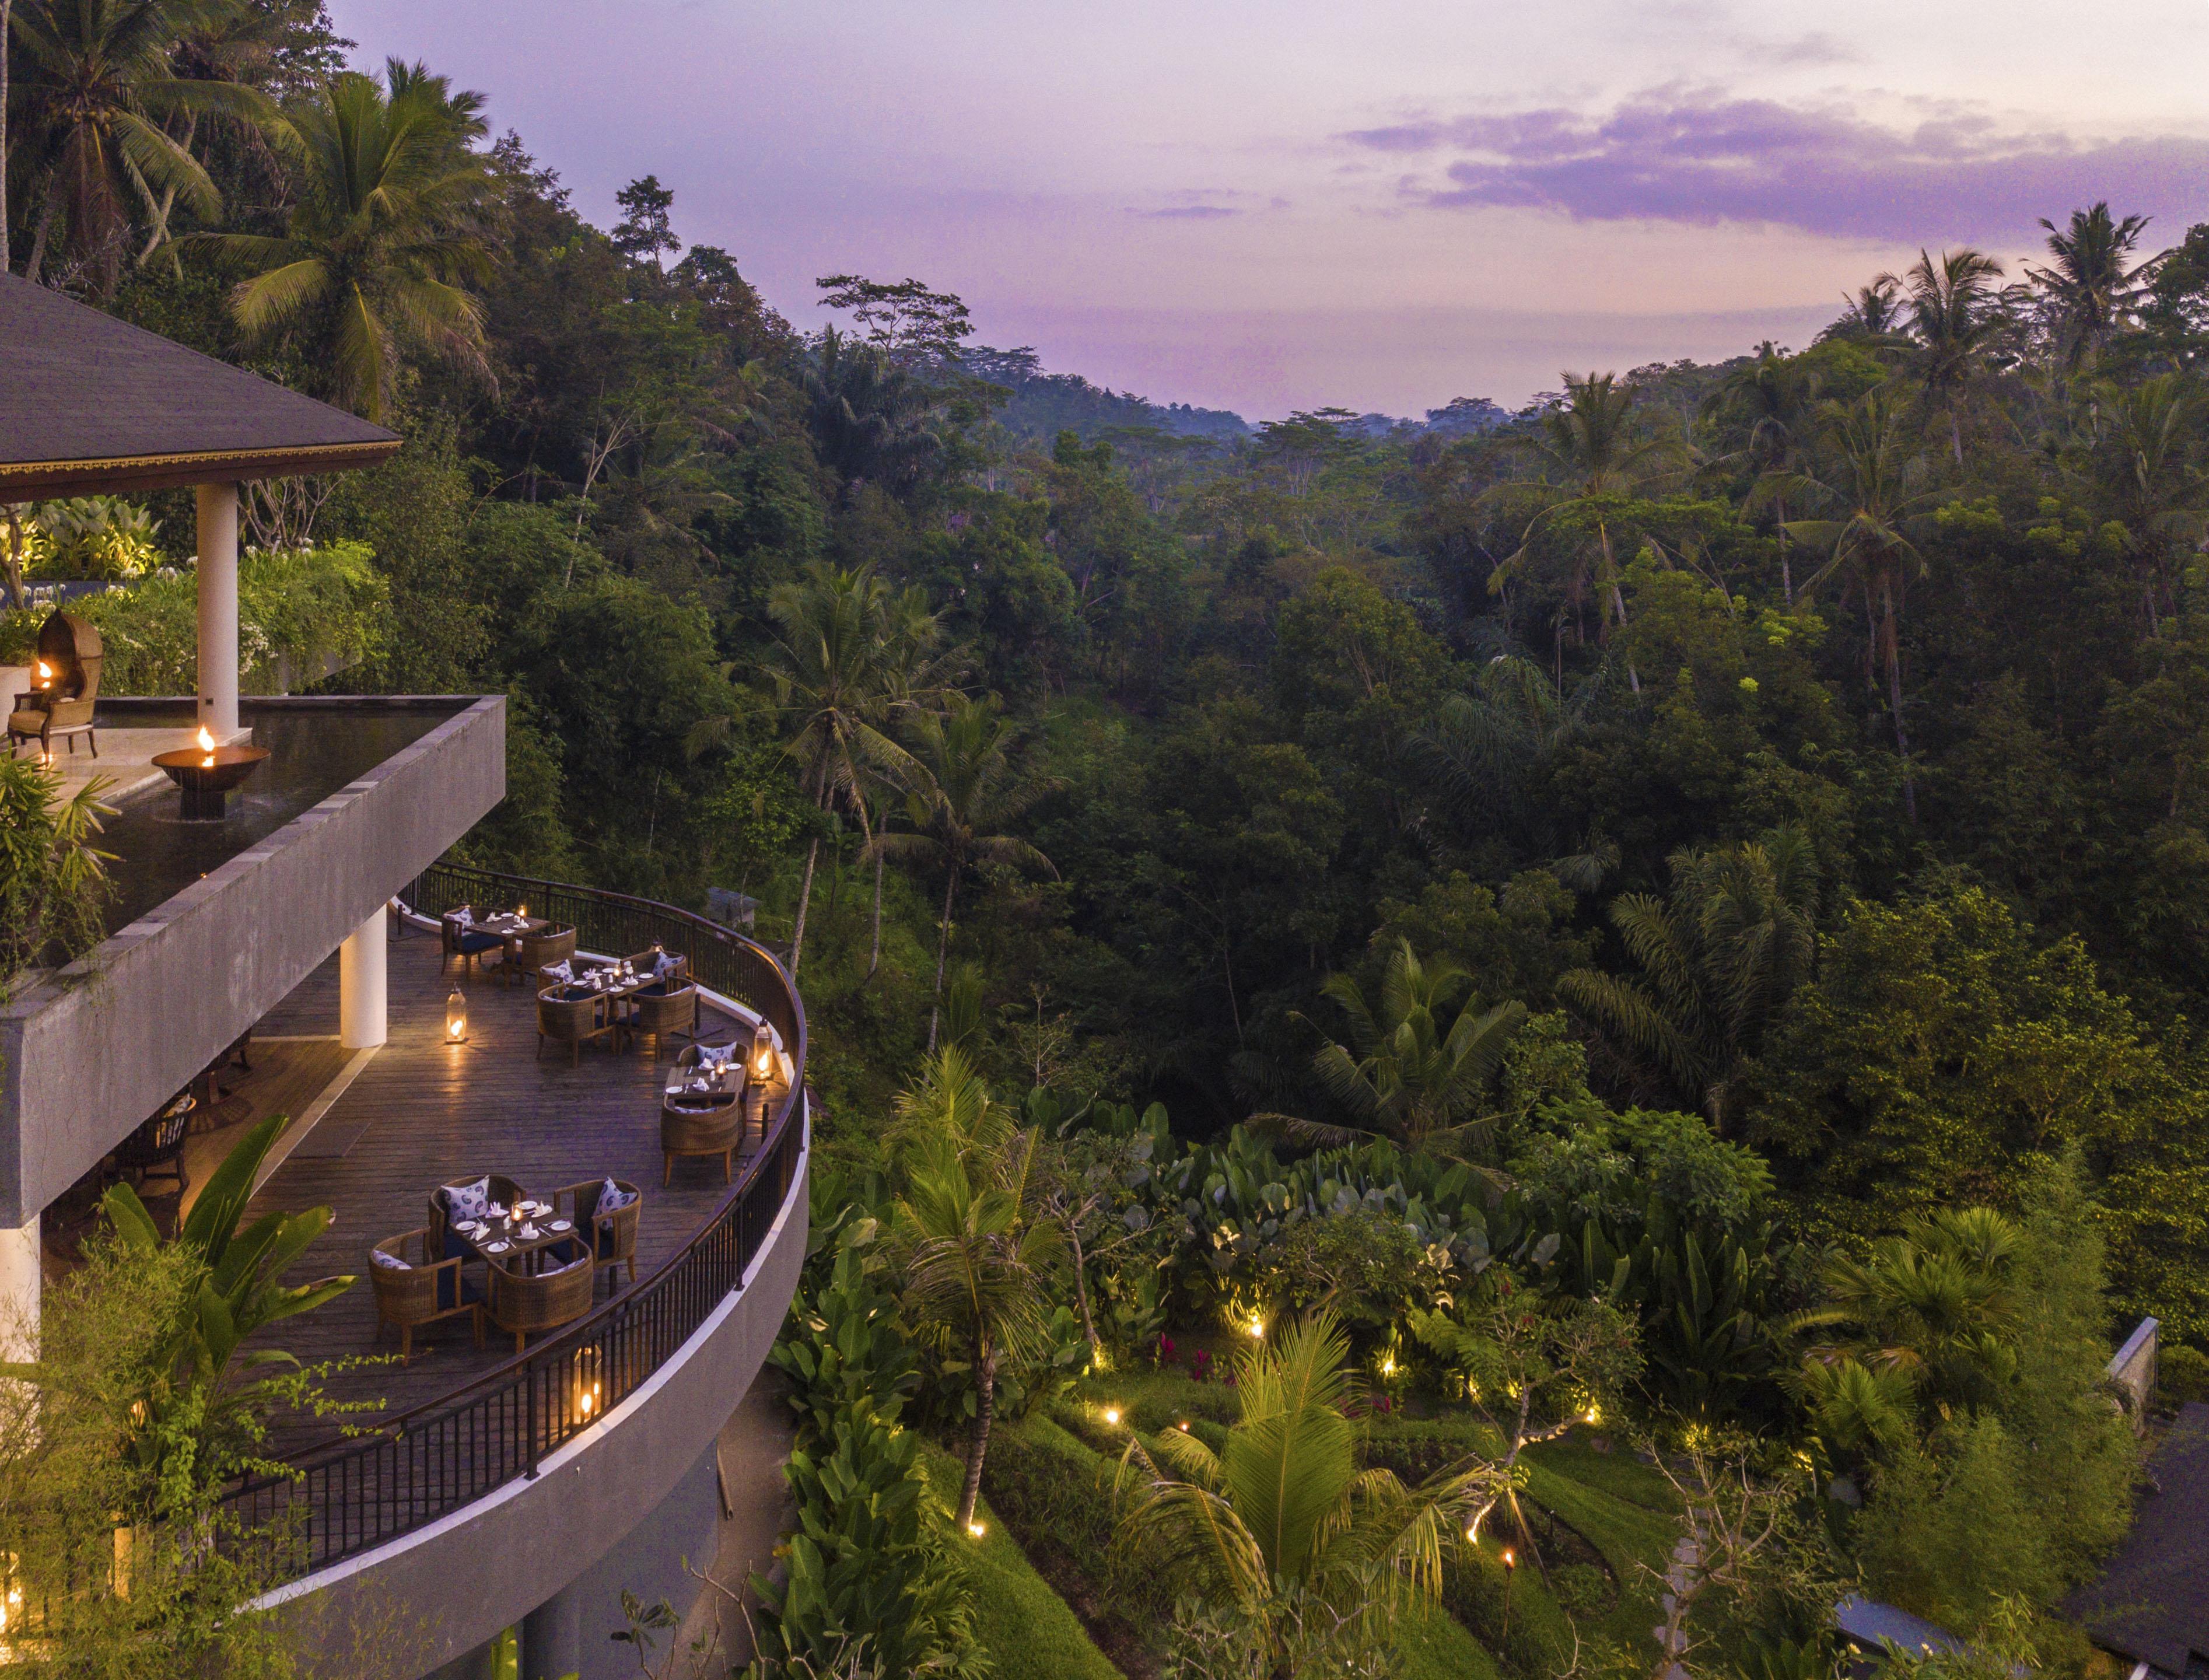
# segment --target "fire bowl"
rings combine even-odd
[[[151,762],[166,773],[181,791],[182,816],[188,820],[220,820],[228,816],[232,792],[270,754],[268,750],[247,744],[231,744],[204,750],[196,747],[154,755]]]

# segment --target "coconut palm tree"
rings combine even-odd
[[[1861,594],[1870,628],[1866,671],[1883,671],[1899,753],[1903,759],[1905,804],[1911,822],[1916,816],[1900,667],[1899,630],[1908,582],[1927,569],[1912,536],[1940,491],[1926,482],[1925,461],[1901,404],[1883,388],[1875,388],[1852,406],[1825,405],[1812,470],[1770,476],[1766,493],[1787,497],[1801,506],[1821,510],[1821,516],[1791,521],[1789,534],[1827,557],[1803,587],[1807,595],[1838,576]]]
[[[9,169],[20,183],[39,182],[42,196],[26,267],[27,278],[40,279],[59,217],[59,249],[98,273],[103,293],[112,294],[135,219],[154,219],[178,202],[205,220],[219,214],[221,196],[204,167],[170,127],[216,116],[280,131],[284,123],[272,103],[257,90],[232,81],[180,76],[174,54],[185,38],[228,27],[250,9],[246,0],[20,0],[13,9]]]
[[[1761,478],[1794,470],[1812,432],[1821,382],[1816,371],[1798,358],[1784,356],[1767,340],[1752,362],[1729,373],[1704,403],[1704,416],[1743,439],[1739,449],[1712,464],[1744,466]],[[1785,527],[1787,515],[1784,495],[1771,501],[1779,527],[1784,600],[1791,605],[1794,592]]]
[[[798,579],[776,586],[767,603],[778,631],[765,663],[775,704],[786,722],[789,750],[801,768],[810,798],[823,813],[840,800],[858,814],[869,846],[876,839],[866,792],[870,776],[908,772],[911,756],[889,732],[899,717],[920,702],[936,669],[940,623],[918,589],[896,590],[868,566],[846,569],[815,561]],[[794,975],[800,962],[820,846],[817,833],[809,846],[793,934],[791,966]]]
[[[1900,325],[1900,284],[1892,274],[1881,274],[1851,296],[1845,296],[1845,311],[1820,335],[1821,339],[1837,339],[1861,344],[1875,349],[1891,347],[1897,340]]]
[[[1541,776],[1562,750],[1585,732],[1603,687],[1601,670],[1566,694],[1533,660],[1514,652],[1497,654],[1480,668],[1471,693],[1454,693],[1442,699],[1430,723],[1410,738],[1411,755],[1432,777],[1444,805],[1461,819],[1493,822],[1500,812],[1508,816],[1535,854],[1554,849],[1561,831],[1555,802],[1544,797]]]
[[[1682,849],[1670,860],[1673,884],[1669,899],[1634,893],[1614,900],[1610,918],[1641,972],[1639,978],[1623,978],[1592,969],[1572,970],[1559,978],[1559,995],[1604,1033],[1625,1058],[1655,1069],[1700,1104],[1714,1125],[1723,1129],[1729,1118],[1741,1064],[1756,1051],[1766,1027],[1813,969],[1820,876],[1809,843],[1797,830],[1779,828],[1756,841],[1699,852]]]
[[[1946,411],[1956,466],[1964,466],[1959,414],[1969,392],[1983,370],[1988,355],[2010,322],[2003,298],[1995,283],[2004,272],[1999,262],[1968,247],[1944,254],[1937,263],[1924,250],[1900,283],[1906,292],[1902,316],[1914,344],[1913,360],[1929,403]]]
[[[1145,1566],[1191,1584],[1208,1601],[1240,1607],[1271,1640],[1288,1633],[1299,1604],[1315,1606],[1375,1644],[1387,1638],[1387,1618],[1439,1593],[1444,1557],[1498,1479],[1490,1466],[1449,1471],[1411,1489],[1387,1469],[1361,1469],[1355,1430],[1345,1412],[1359,1397],[1346,1335],[1332,1313],[1317,1313],[1238,1356],[1234,1388],[1241,1415],[1217,1454],[1191,1433],[1166,1430],[1149,1442],[1130,1437],[1116,1484],[1127,1506],[1115,1544]],[[1254,1673],[1288,1672],[1285,1651],[1251,1664]]]
[[[2151,218],[2137,214],[2115,220],[2105,200],[2073,212],[2064,230],[2043,217],[2051,262],[2046,268],[2027,268],[2028,277],[2042,294],[2049,331],[2066,369],[2074,370],[2098,352],[2134,310],[2161,258],[2133,262],[2130,258]]]
[[[1535,536],[1575,516],[1592,526],[1593,544],[1582,549],[1567,582],[1568,600],[1576,614],[1591,587],[1604,603],[1598,634],[1607,639],[1612,621],[1623,623],[1626,615],[1613,533],[1623,501],[1678,468],[1684,454],[1676,438],[1645,426],[1635,413],[1633,391],[1616,383],[1616,375],[1590,373],[1583,378],[1566,374],[1567,399],[1543,414],[1538,433],[1525,444],[1538,462],[1538,475],[1496,487],[1491,494],[1537,509],[1523,532],[1520,547],[1493,569],[1489,587],[1497,590],[1525,564]]]
[[[924,1147],[909,1165],[907,1189],[897,1205],[894,1236],[903,1281],[903,1308],[911,1322],[966,1361],[976,1382],[977,1402],[956,1521],[963,1531],[972,1524],[993,1420],[996,1383],[1002,1364],[1041,1352],[1050,1323],[1044,1286],[1057,1268],[1061,1253],[1058,1228],[1038,1215],[1038,1134],[1033,1129],[1009,1134],[994,1147],[947,1137]]]
[[[2127,547],[2138,569],[2144,612],[2152,634],[2176,605],[2173,559],[2181,547],[2198,544],[2209,528],[2209,476],[2204,473],[2200,442],[2204,406],[2191,381],[2184,375],[2167,372],[2128,389],[2104,382],[2093,389],[2095,478],[2125,528]]]
[[[996,695],[978,699],[953,695],[942,713],[918,713],[907,733],[912,746],[899,773],[906,791],[911,832],[882,832],[871,842],[877,850],[904,856],[934,858],[944,867],[945,884],[928,1045],[933,1051],[939,1029],[944,973],[956,894],[962,880],[978,864],[992,863],[1057,873],[1049,858],[1026,840],[1000,832],[1056,787],[1055,783],[1025,771],[1014,756],[1018,731],[1002,715]]]
[[[191,240],[256,271],[231,292],[232,315],[250,345],[294,345],[330,399],[376,420],[388,413],[401,364],[408,353],[434,356],[487,377],[480,303],[468,287],[487,278],[492,262],[486,241],[491,188],[483,158],[470,144],[483,130],[477,95],[453,95],[444,79],[394,62],[383,84],[358,73],[341,73],[292,113],[298,143],[299,195],[282,237],[215,233]]]
[[[943,446],[942,436],[931,422],[944,400],[944,393],[895,360],[888,350],[839,333],[828,328],[802,374],[810,422],[822,459],[847,483],[878,480],[894,485],[909,483]]]
[[[1502,1058],[1526,1016],[1526,1005],[1514,999],[1481,1010],[1467,972],[1449,960],[1422,961],[1406,938],[1388,954],[1377,999],[1369,999],[1351,975],[1330,974],[1321,991],[1340,1008],[1350,1026],[1348,1045],[1329,1039],[1315,1054],[1312,1066],[1321,1086],[1357,1123],[1356,1129],[1290,1120],[1289,1129],[1312,1141],[1357,1141],[1358,1132],[1385,1135],[1415,1149],[1439,1152],[1463,1151],[1479,1123],[1469,1118],[1481,1107]]]

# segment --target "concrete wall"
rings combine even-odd
[[[2136,1433],[2146,1433],[2148,1408],[2158,1377],[2159,1321],[2148,1316],[2143,1319],[2110,1360],[2107,1369],[2108,1379],[2122,1397],[2124,1406]]]
[[[752,1385],[785,1319],[803,1267],[808,1237],[809,1137],[791,1190],[743,1281],[667,1364],[599,1423],[545,1459],[536,1478],[511,1481],[475,1504],[398,1540],[282,1589],[269,1602],[295,1605],[309,1636],[322,1647],[329,1674],[351,1673],[352,1654],[371,1630],[389,1680],[416,1680],[446,1668],[466,1675],[482,1647],[509,1626],[535,1626],[541,1658],[564,1665],[545,1671],[560,1676],[581,1662],[583,1680],[635,1672],[633,1655],[605,1638],[618,1626],[621,1587],[687,1608],[692,1592],[682,1560],[707,1568],[713,1548],[713,1446],[720,1427]],[[524,1676],[538,1672],[525,1637]]]
[[[505,699],[497,695],[476,702],[404,750],[108,939],[84,960],[0,1011],[0,1226],[20,1226],[68,1187],[311,972],[370,914],[460,839],[504,796]]]

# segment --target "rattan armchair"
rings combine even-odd
[[[402,1362],[411,1360],[412,1331],[464,1314],[471,1318],[475,1344],[480,1347],[484,1339],[484,1300],[475,1284],[463,1275],[464,1257],[457,1255],[439,1259],[430,1251],[430,1228],[425,1226],[375,1243],[369,1268],[377,1311],[376,1336],[388,1325],[400,1329]],[[388,1255],[402,1262],[398,1268],[376,1260],[376,1255]]]
[[[468,911],[472,918],[472,906],[460,906],[440,918],[443,953],[441,971],[456,959],[462,963],[464,970],[471,964],[479,965],[479,958],[495,951],[503,951],[506,943],[501,936],[481,930],[457,918],[460,911]]]
[[[538,1054],[547,1040],[569,1045],[572,1066],[577,1062],[582,1044],[611,1035],[617,1041],[623,1022],[605,996],[587,992],[573,997],[562,996],[569,988],[560,987],[538,994]]]
[[[556,1189],[551,1197],[557,1209],[573,1221],[575,1229],[589,1243],[593,1262],[601,1270],[626,1266],[629,1283],[636,1282],[635,1251],[641,1213],[641,1196],[635,1185],[618,1179],[612,1181],[618,1190],[633,1198],[621,1207],[600,1213],[599,1207],[606,1180],[596,1179]]]
[[[572,926],[553,927],[521,936],[510,960],[515,978],[540,975],[545,968],[572,959],[576,948],[577,930]]]
[[[643,988],[632,996],[633,1011],[629,1024],[632,1034],[653,1036],[656,1060],[665,1038],[671,1034],[693,1038],[698,1025],[700,997],[698,986],[686,980],[671,978]]]
[[[526,1335],[551,1331],[587,1316],[594,1302],[596,1268],[592,1256],[581,1243],[571,1243],[539,1251],[548,1260],[564,1250],[571,1256],[533,1274],[526,1269],[520,1257],[509,1257],[509,1263],[487,1262],[488,1310],[494,1325],[514,1336],[516,1353],[523,1351]]]
[[[428,1252],[432,1261],[446,1259],[448,1247],[456,1245],[463,1259],[479,1258],[474,1244],[450,1232],[448,1192],[475,1183],[475,1176],[440,1185],[428,1198]],[[528,1193],[513,1179],[496,1173],[479,1175],[486,1180],[489,1201],[510,1208],[518,1201],[527,1198]]]
[[[115,1152],[117,1170],[127,1176],[135,1176],[141,1188],[155,1176],[175,1178],[180,1199],[188,1189],[189,1177],[183,1157],[184,1141],[197,1105],[188,1093],[172,1101],[163,1111],[143,1123],[123,1141]]]
[[[661,1123],[664,1165],[663,1187],[671,1183],[673,1161],[678,1157],[719,1156],[723,1159],[725,1183],[731,1182],[733,1157],[743,1141],[743,1108],[737,1093],[718,1093],[710,1098],[670,1096],[664,1100]]]

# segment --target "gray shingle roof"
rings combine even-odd
[[[2186,1673],[2191,1653],[2209,1657],[2209,1404],[2187,1403],[2146,1466],[2155,1487],[2139,1501],[2132,1526],[2099,1581],[2073,1593],[2064,1606],[2098,1644],[2174,1677]]]
[[[398,449],[398,436],[358,417],[219,361],[17,277],[0,274],[0,500],[16,501],[111,491],[142,491],[209,481],[272,477],[373,465]]]

